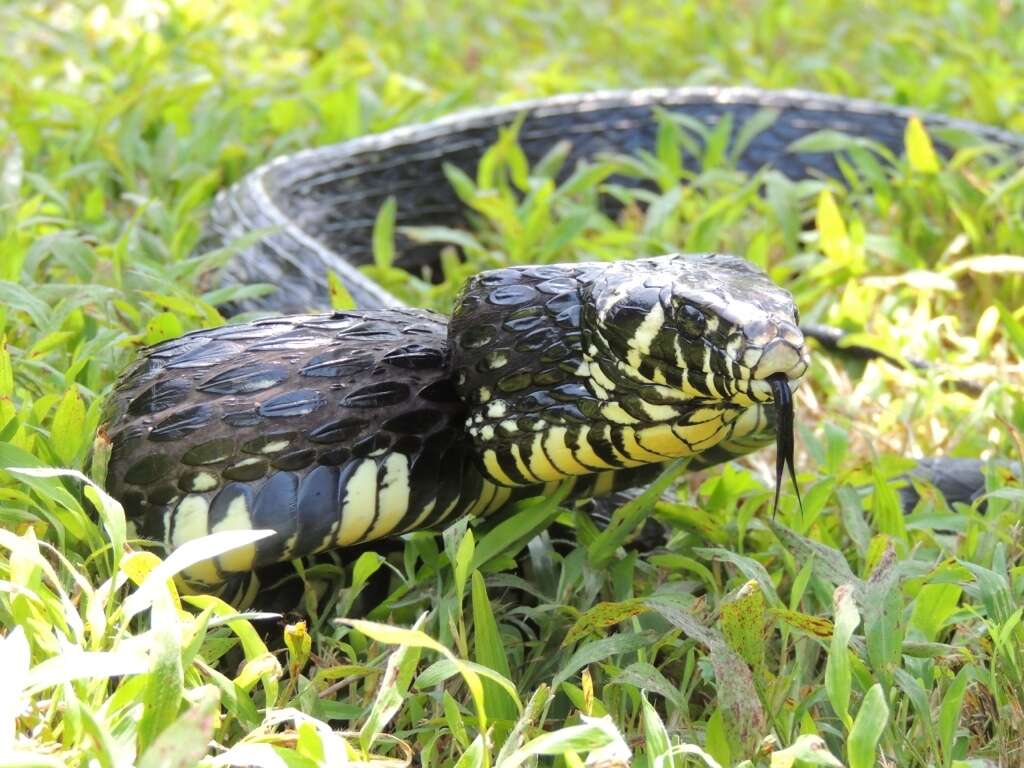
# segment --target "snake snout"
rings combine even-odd
[[[767,380],[780,374],[789,380],[792,389],[807,371],[809,357],[803,334],[795,324],[787,321],[781,321],[776,323],[762,322],[753,323],[744,328],[744,336],[748,346],[744,356],[744,362],[749,368],[754,378],[760,380]]]
[[[769,343],[761,350],[760,358],[753,369],[757,378],[768,379],[775,375],[780,374],[791,380],[801,378],[806,368],[806,359],[802,347],[795,346],[783,339],[776,339]]]

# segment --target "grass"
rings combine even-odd
[[[1019,159],[965,146],[935,168],[919,135],[909,159],[882,173],[863,150],[847,152],[848,186],[743,177],[717,156],[692,178],[677,172],[670,140],[659,157],[607,161],[657,182],[614,222],[595,215],[593,201],[602,171],[557,187],[544,167],[517,174],[512,140],[496,149],[491,171],[460,180],[459,190],[480,215],[464,266],[451,265],[441,286],[425,285],[377,267],[413,303],[445,309],[465,274],[493,264],[685,250],[723,250],[747,255],[793,291],[804,317],[842,325],[868,343],[933,365],[926,374],[875,362],[857,368],[819,354],[798,402],[802,510],[790,493],[771,520],[771,451],[682,481],[620,509],[608,533],[553,498],[525,505],[507,520],[456,524],[441,537],[415,534],[388,560],[373,552],[306,572],[342,584],[320,608],[307,594],[308,620],[263,621],[207,595],[181,596],[166,578],[190,552],[161,560],[127,541],[120,507],[68,471],[84,469],[105,392],[140,344],[222,321],[216,309],[234,292],[201,288],[200,276],[225,256],[191,257],[211,194],[274,154],[432,117],[458,107],[595,87],[712,82],[805,87],[913,104],[1024,131],[1024,10],[1012,3],[709,2],[505,3],[360,3],[335,1],[8,3],[0,7],[0,422],[0,467],[35,469],[0,473],[0,670],[0,765],[402,765],[611,765],[666,766],[755,765],[1015,766],[1024,761],[1024,576],[1020,528],[1024,488],[994,470],[986,507],[950,509],[926,487],[912,515],[899,515],[892,483],[912,457],[935,454],[1021,458],[1024,427],[1024,182]],[[670,531],[666,546],[650,551],[628,545],[630,537],[651,514]],[[373,605],[363,620],[351,617],[361,595]],[[960,378],[981,384],[970,396],[951,385]]]

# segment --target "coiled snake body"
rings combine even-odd
[[[450,318],[406,307],[354,268],[368,260],[376,210],[389,195],[398,201],[398,224],[464,224],[466,212],[442,174],[446,162],[471,171],[500,128],[522,118],[518,139],[529,160],[537,160],[558,141],[569,141],[567,168],[603,152],[652,151],[659,113],[711,126],[728,117],[735,132],[761,109],[774,112],[770,125],[737,149],[737,166],[748,171],[771,165],[793,178],[839,174],[832,155],[790,150],[794,140],[827,128],[870,139],[899,154],[908,113],[901,109],[814,94],[743,89],[680,89],[573,96],[469,114],[277,159],[219,196],[210,221],[214,239],[225,243],[256,229],[267,233],[227,269],[228,280],[274,283],[279,291],[246,307],[300,312],[325,303],[325,270],[338,273],[362,308],[333,314],[286,316],[201,331],[153,347],[122,377],[110,399],[103,433],[111,446],[107,484],[143,534],[173,547],[212,531],[271,528],[275,535],[194,568],[191,577],[212,582],[265,564],[444,523],[464,514],[484,514],[573,477],[575,495],[596,495],[645,483],[672,457],[690,456],[695,468],[731,459],[779,438],[780,456],[791,451],[791,423],[776,436],[776,420],[808,368],[808,354],[791,296],[742,258],[719,255],[674,255],[618,262],[512,267],[481,273],[467,283]],[[937,136],[950,129],[1021,148],[1024,138],[986,127],[925,114],[925,123]],[[437,259],[436,249],[400,240],[398,264],[412,270]]]

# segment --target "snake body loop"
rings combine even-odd
[[[728,120],[736,165],[747,172],[770,166],[793,178],[840,175],[833,155],[794,149],[794,142],[822,130],[843,131],[899,155],[909,111],[815,94],[738,89],[682,89],[589,94],[469,113],[274,160],[217,197],[210,222],[212,246],[263,231],[226,269],[226,280],[274,283],[277,293],[244,302],[238,308],[301,312],[326,304],[326,270],[339,274],[361,309],[320,315],[299,314],[200,331],[148,349],[120,380],[108,403],[103,432],[111,448],[107,483],[141,533],[172,548],[210,532],[266,527],[275,535],[194,568],[191,577],[209,583],[274,562],[446,523],[462,515],[488,513],[569,479],[577,496],[597,495],[647,482],[670,458],[689,457],[694,468],[729,460],[776,439],[777,407],[791,421],[791,394],[806,373],[809,356],[791,296],[743,259],[718,254],[672,255],[630,261],[513,267],[481,273],[466,284],[450,318],[407,307],[356,269],[370,260],[373,222],[382,202],[396,198],[399,225],[463,225],[467,213],[443,174],[446,163],[471,172],[500,129],[520,119],[518,139],[529,161],[537,161],[558,142],[568,142],[566,171],[605,152],[652,152],[664,118],[710,127]],[[1024,148],[1024,138],[983,126],[925,114],[924,122],[940,141],[950,131]],[[437,261],[437,249],[399,238],[397,264],[413,271]],[[779,433],[780,466],[792,456],[791,423]]]

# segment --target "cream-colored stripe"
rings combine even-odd
[[[585,425],[580,428],[578,440],[578,446],[572,453],[581,464],[598,469],[615,469],[614,465],[610,464],[597,455],[589,441],[590,428]]]
[[[218,523],[211,528],[211,533],[226,531],[250,530],[252,526],[251,513],[248,506],[246,495],[240,493],[229,502],[225,515]],[[256,550],[255,542],[236,548],[218,556],[218,564],[223,572],[242,572],[252,570],[255,558]]]
[[[401,453],[391,452],[384,461],[384,478],[378,490],[378,513],[376,522],[366,538],[372,540],[392,533],[399,524],[408,510],[410,486],[407,457]]]
[[[345,489],[344,501],[341,512],[341,525],[338,532],[337,544],[344,546],[361,540],[373,522],[376,508],[377,486],[377,463],[372,459],[367,458],[363,460],[350,476]]]
[[[492,449],[488,449],[484,451],[483,459],[485,468],[493,480],[502,485],[514,486],[518,484],[506,474],[499,464],[496,452]]]
[[[564,474],[570,476],[588,474],[591,470],[578,462],[568,445],[566,441],[567,429],[561,426],[554,426],[547,433],[544,440],[544,444],[548,458]]]

